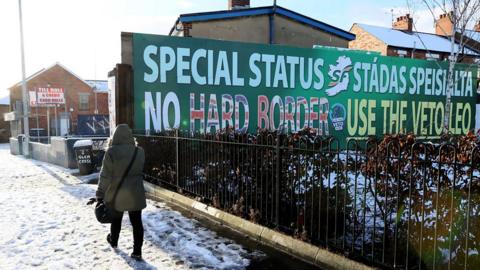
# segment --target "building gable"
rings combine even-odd
[[[90,87],[90,85],[84,80],[80,77],[58,62],[56,62],[56,63],[48,67],[41,70],[26,78],[27,83],[32,80],[40,76],[44,75],[50,71],[55,68],[59,68],[64,70],[67,74],[69,74],[77,80],[81,81],[83,83],[87,86]],[[22,80],[14,85],[8,88],[10,89],[17,88],[15,87],[20,87],[22,83]]]
[[[384,42],[369,32],[365,30],[357,24],[353,24],[350,31],[356,35],[356,39],[349,42],[349,49],[355,49],[369,51],[375,51],[380,53],[386,55],[388,45]]]
[[[283,16],[302,24],[304,24],[316,29],[320,30],[347,40],[354,40],[356,36],[349,32],[325,23],[306,16],[278,6],[268,6],[266,7],[252,8],[244,9],[196,13],[180,15],[170,33],[170,35],[175,35],[179,24],[188,25],[192,23],[219,20],[228,20],[242,17],[263,16],[268,16],[274,14]]]

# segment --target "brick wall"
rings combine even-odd
[[[387,55],[387,45],[383,42],[364,30],[360,27],[358,25],[354,24],[350,30],[350,32],[356,35],[356,40],[350,41],[348,45],[350,49],[362,50],[379,52],[383,55]]]
[[[248,8],[250,5],[250,0],[229,0],[228,3],[228,8],[229,10],[241,8]]]
[[[269,44],[269,16],[264,15],[260,16],[243,17],[231,19],[207,21],[183,24],[183,35],[193,37],[245,42]],[[274,43],[282,45],[311,48],[314,45],[320,45],[340,47],[348,47],[348,40],[295,21],[280,15],[275,15]]]
[[[27,90],[32,91],[40,87],[54,87],[63,88],[65,92],[66,105],[61,105],[57,107],[57,114],[58,118],[65,113],[65,106],[69,114],[70,130],[75,132],[77,123],[78,115],[90,115],[95,114],[95,94],[89,85],[84,82],[59,65],[56,65],[27,81]],[[54,119],[55,115],[55,108],[36,107],[32,107],[30,111],[30,128],[37,128],[37,112],[38,114],[38,127],[47,130],[47,110],[50,110],[50,119]],[[97,102],[98,114],[104,114],[108,115],[108,93],[97,93]],[[21,84],[10,88],[11,110],[14,110],[14,105],[16,101],[22,101]],[[79,94],[88,95],[89,105],[88,110],[80,110],[79,105]],[[51,125],[51,130],[53,129],[53,125]]]
[[[441,14],[439,18],[436,21],[435,28],[435,32],[437,35],[450,36],[452,35],[453,31],[452,13],[451,12],[449,13]]]
[[[426,51],[418,50],[413,51],[412,49],[404,48],[398,48],[389,46],[387,49],[387,56],[394,56],[401,57],[403,54],[403,57],[408,58],[412,58],[412,52],[413,54],[413,58],[420,59],[426,59]],[[444,57],[443,53],[436,53],[440,55],[439,61],[444,59]]]
[[[398,17],[393,23],[392,26],[393,29],[408,31],[412,31],[413,27],[413,20],[410,16],[410,14],[406,14],[406,15]]]
[[[218,20],[193,23],[187,33],[184,33],[185,37],[187,34],[192,37],[234,41],[239,41],[257,43],[268,43],[269,39],[268,16],[254,16],[250,17],[245,17],[226,20]]]
[[[312,48],[313,45],[318,45],[347,48],[348,46],[348,40],[345,39],[327,32],[322,31],[304,24],[301,24],[295,21],[285,17],[276,15],[275,18],[275,43],[278,44],[294,46],[299,47]]]

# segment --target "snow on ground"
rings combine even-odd
[[[220,237],[213,232],[201,226],[197,221],[186,218],[163,203],[148,201],[148,206],[143,213],[145,236],[143,251],[144,262],[137,262],[130,259],[129,255],[132,251],[133,238],[128,215],[124,215],[118,250],[111,249],[105,239],[110,226],[99,224],[95,219],[92,206],[86,206],[87,199],[94,196],[96,186],[85,184],[79,179],[70,175],[71,171],[49,164],[10,155],[8,145],[0,145],[0,269],[144,269],[243,269],[249,265],[250,260],[264,256],[260,251],[250,252],[231,240]]]

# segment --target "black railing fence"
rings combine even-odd
[[[146,150],[146,179],[151,182],[194,197],[215,207],[268,227],[273,228],[310,243],[321,246],[355,259],[384,268],[411,269],[480,269],[480,149],[474,135],[467,136],[443,142],[417,142],[413,136],[387,136],[381,140],[351,140],[340,142],[334,138],[317,137],[306,132],[289,136],[263,132],[257,135],[227,133],[214,135],[185,133],[173,131],[154,135],[147,135],[143,132],[135,132],[138,143]]]

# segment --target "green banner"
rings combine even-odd
[[[255,133],[258,129],[283,130],[287,132],[295,132],[308,127],[320,135],[330,135],[340,138],[362,138],[372,135],[412,132],[421,137],[437,137],[443,132],[448,70],[448,63],[380,56],[375,54],[318,48],[310,49],[202,39],[172,37],[142,34],[133,34],[134,81],[134,121],[136,130],[161,131],[176,128],[193,131],[214,132],[229,127],[239,131]],[[455,84],[452,97],[450,129],[453,134],[464,134],[474,128],[477,78],[477,67],[458,64],[454,73]]]

